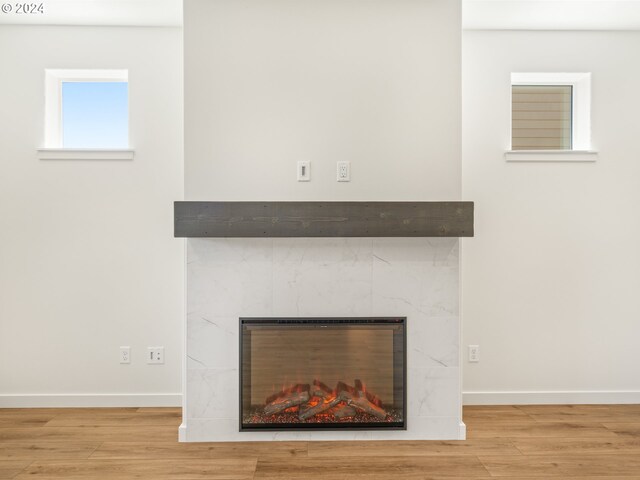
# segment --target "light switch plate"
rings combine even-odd
[[[305,182],[310,181],[311,177],[310,176],[310,161],[297,161],[297,180],[300,182]]]

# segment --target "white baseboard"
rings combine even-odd
[[[95,407],[180,407],[182,403],[182,394],[174,394],[0,394],[0,408]],[[488,391],[484,392],[463,392],[463,405],[516,405],[539,404],[640,404],[640,391]]]
[[[540,404],[640,404],[640,391],[488,391],[484,392],[463,392],[463,405],[517,405]]]
[[[44,408],[51,407],[55,408],[62,407],[181,407],[182,394],[0,394],[0,408]]]

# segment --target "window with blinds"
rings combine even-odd
[[[512,85],[512,150],[572,150],[572,111],[573,85]]]

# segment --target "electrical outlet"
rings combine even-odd
[[[123,364],[130,364],[131,362],[130,351],[130,347],[128,346],[121,346],[120,349],[120,363]]]
[[[310,161],[297,161],[297,181],[302,182],[310,181]]]
[[[164,347],[148,347],[147,360],[147,364],[164,364]]]
[[[479,345],[469,345],[468,348],[468,361],[471,362],[479,362]]]
[[[350,182],[350,161],[337,161],[337,182]]]

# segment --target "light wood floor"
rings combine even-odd
[[[134,408],[106,409],[0,409],[0,478],[104,479],[218,479],[241,480],[249,479],[378,480],[416,479],[425,480],[485,479],[497,477],[526,480],[549,478],[604,480],[640,479],[640,405],[621,406],[536,406],[466,407],[464,416],[468,429],[468,440],[463,442],[317,442],[202,444],[178,444],[177,429],[180,422],[180,409]]]

